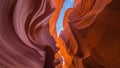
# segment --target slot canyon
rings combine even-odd
[[[0,0],[0,68],[120,68],[120,0]]]

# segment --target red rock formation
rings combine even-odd
[[[75,1],[75,5],[74,5],[73,9],[69,9],[68,12],[67,11],[65,16],[67,17],[64,20],[64,29],[61,34],[61,37],[64,41],[66,48],[67,52],[71,58],[72,62],[73,62],[75,67],[77,68],[81,67],[79,68],[83,68],[82,63],[82,59],[88,57],[90,55],[90,51],[94,46],[89,45],[89,41],[88,43],[87,38],[83,38],[85,37],[81,34],[83,33],[82,30],[83,30],[91,25],[96,18],[99,13],[103,10],[108,3],[110,3],[110,0],[94,0],[96,1],[92,0],[78,0],[80,1]],[[66,66],[68,66],[68,68],[71,67],[71,64]]]
[[[75,0],[74,5],[74,7],[69,9],[66,11],[63,23],[65,29],[61,32],[60,37],[57,37],[56,28],[56,23],[63,5],[64,0],[0,0],[0,68],[56,68],[109,68],[120,68],[120,57],[119,59],[120,53],[119,47],[120,38],[119,40],[120,30],[119,25],[120,19],[119,21],[120,15],[117,14],[120,12],[119,4],[120,2],[119,0],[114,1],[108,0]]]
[[[51,15],[55,9],[54,5],[52,0],[34,0],[36,1],[30,0],[0,0],[0,49],[0,68],[38,68],[46,68],[51,67],[49,68],[54,68],[54,55],[57,51],[58,49],[56,46],[55,40],[53,38],[50,34],[49,27],[49,19],[51,16]]]

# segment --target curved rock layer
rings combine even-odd
[[[0,0],[0,68],[120,68],[120,64],[119,66],[120,60],[120,49],[119,51],[120,45],[120,38],[119,40],[120,30],[119,25],[120,19],[119,21],[120,16],[118,14],[120,11],[119,5],[120,1],[118,0],[114,1],[108,0],[74,0],[74,7],[67,10],[65,14],[63,24],[64,28],[60,34],[60,37],[57,37],[56,28],[56,23],[60,13],[62,7],[64,2],[64,0]]]
[[[49,19],[55,9],[54,5],[52,0],[34,0],[36,1],[30,0],[0,0],[0,49],[0,68],[44,68],[48,68],[48,65],[50,68],[54,68],[54,54],[57,52],[58,48],[56,47],[56,43],[52,36],[50,35],[49,26]]]

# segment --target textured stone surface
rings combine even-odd
[[[59,16],[61,10],[63,6],[64,0],[0,0],[0,68],[56,68],[109,68],[120,68],[120,35],[120,18],[120,12],[120,5],[119,7],[120,1],[118,0],[112,0],[114,1],[108,0],[74,0],[74,4],[73,8],[69,8],[66,12],[64,18],[63,25],[64,29],[60,32],[60,37],[57,37],[56,26],[57,20]]]
[[[52,36],[50,35],[49,26],[49,19],[55,9],[54,5],[52,0],[34,0],[36,1],[30,0],[0,0],[0,66],[1,66],[0,68],[44,68],[42,67],[47,68],[46,66],[49,66],[50,68],[54,68],[54,54],[57,52],[58,48],[56,47],[56,43]]]

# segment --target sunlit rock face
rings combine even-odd
[[[108,0],[74,0],[74,2],[73,7],[66,9],[63,19],[63,30],[61,31],[59,36],[57,36],[57,24],[58,19],[60,15],[61,10],[64,5],[65,0],[0,0],[0,68],[120,68],[120,48],[120,39],[119,35],[120,35],[119,19],[120,17],[119,13],[120,11],[119,0],[114,1]]]
[[[61,33],[61,37],[64,42],[65,45],[64,45],[69,56],[70,56],[71,62],[66,64],[68,68],[72,66],[77,68],[81,68],[85,67],[83,65],[83,60],[88,57],[90,56],[91,51],[96,45],[91,44],[90,45],[89,40],[86,34],[84,33],[91,31],[89,30],[84,30],[91,26],[94,22],[99,13],[106,7],[106,5],[110,3],[112,1],[108,0],[76,0],[74,4],[74,7],[72,9],[68,9],[68,10],[65,15],[64,22],[64,29]],[[90,42],[92,39],[93,38],[90,38]],[[95,39],[97,40],[93,40],[96,41],[100,39]],[[67,60],[66,61],[67,63]]]

